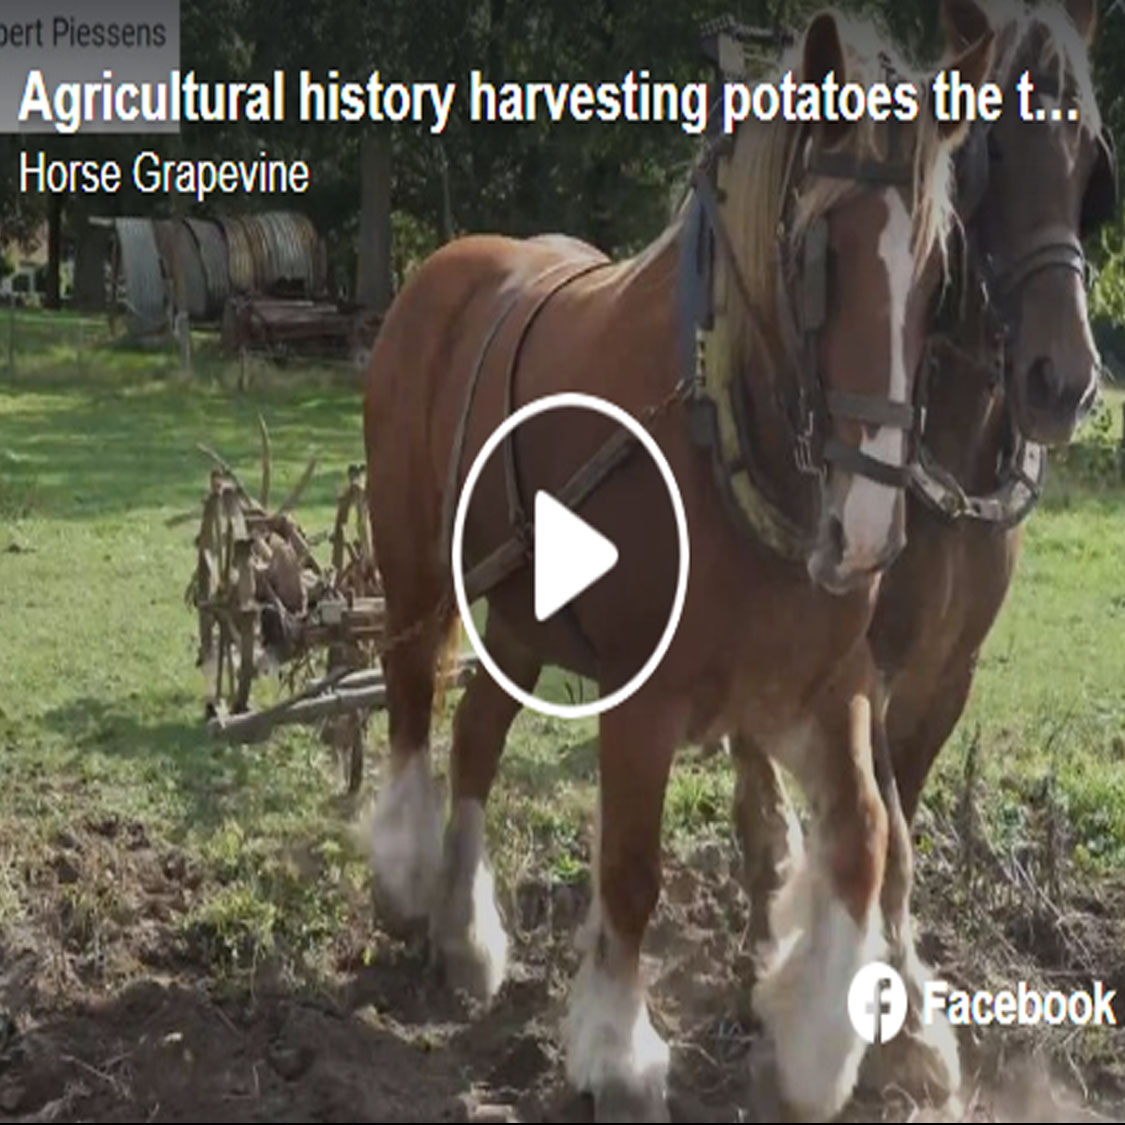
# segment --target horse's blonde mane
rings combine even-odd
[[[1055,75],[1060,91],[1068,90],[1076,96],[1080,127],[1090,135],[1097,137],[1102,131],[1102,121],[1096,95],[1087,45],[1063,5],[1051,0],[1030,5],[1020,0],[989,0],[988,16],[998,35],[996,59],[993,69],[999,81],[1009,83],[1017,77],[1017,69],[1030,64]],[[1025,57],[1033,45],[1037,53],[1034,58]],[[1042,37],[1037,45],[1031,42],[1035,35]]]

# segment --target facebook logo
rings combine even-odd
[[[874,961],[863,966],[855,975],[850,986],[847,1000],[849,1016],[857,1033],[868,1043],[884,1043],[893,1039],[901,1031],[907,1012],[907,995],[903,977],[892,967],[882,962]]]

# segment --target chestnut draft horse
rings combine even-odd
[[[888,777],[881,778],[890,814],[889,854],[882,901],[892,961],[905,978],[910,1005],[904,1033],[868,1055],[866,1080],[891,1082],[942,1102],[961,1084],[956,1042],[948,1023],[923,1026],[918,1018],[926,971],[914,952],[909,905],[913,861],[910,828],[928,772],[965,708],[978,653],[1001,608],[1016,566],[1021,522],[1035,505],[1048,446],[1066,443],[1096,395],[1100,366],[1087,319],[1082,238],[1113,217],[1118,197],[1112,145],[1102,128],[1087,56],[1096,25],[1093,0],[1068,0],[1066,6],[992,3],[987,8],[997,43],[993,76],[1015,107],[1015,84],[1025,69],[1033,78],[1041,107],[1079,107],[1078,124],[1024,123],[1013,109],[991,125],[979,121],[958,155],[958,210],[964,233],[962,267],[932,346],[927,420],[908,498],[908,543],[882,580],[868,639],[883,689],[875,714],[874,743],[889,747]],[[759,733],[748,727],[730,742],[737,778],[734,815],[758,937],[769,936],[771,902],[799,851],[800,828]],[[982,34],[979,10],[958,0],[945,0],[947,37],[965,43]]]
[[[383,655],[389,717],[390,771],[372,810],[371,841],[376,896],[388,921],[429,920],[431,944],[453,980],[489,997],[502,981],[507,947],[485,855],[484,807],[518,703],[479,670],[456,707],[450,762],[452,804],[443,842],[441,800],[430,769],[431,716],[439,654],[455,626],[448,520],[468,464],[512,407],[563,390],[599,395],[646,422],[678,481],[690,533],[691,568],[681,621],[665,658],[639,692],[599,718],[599,795],[591,912],[565,1027],[569,1078],[593,1096],[598,1119],[666,1120],[667,1046],[650,1023],[639,959],[645,930],[660,893],[663,796],[677,746],[733,729],[752,730],[766,751],[797,774],[818,816],[804,881],[808,914],[795,921],[789,955],[775,961],[754,992],[789,1112],[817,1119],[835,1113],[849,1096],[863,1051],[845,1006],[854,970],[883,950],[880,904],[888,820],[875,780],[870,739],[874,673],[865,641],[878,575],[903,545],[906,465],[915,427],[913,388],[952,220],[952,155],[968,129],[935,120],[926,102],[913,122],[745,123],[698,168],[678,219],[640,256],[616,263],[570,238],[465,237],[434,253],[397,297],[371,355],[364,414],[372,527],[385,587],[389,644]],[[666,618],[679,557],[670,507],[657,468],[641,455],[603,476],[581,511],[619,550],[615,571],[571,603],[574,613],[536,622],[527,565],[489,588],[485,645],[507,676],[529,691],[547,662],[595,678],[604,696],[645,661]],[[464,531],[466,577],[515,532],[507,520],[539,488],[554,492],[603,448],[613,427],[598,415],[558,410],[517,431],[519,453],[479,478]],[[800,80],[869,83],[911,74],[871,26],[824,12],[814,19],[784,65]],[[977,82],[992,64],[987,32],[950,64]],[[711,250],[703,288],[694,285],[700,245]],[[924,93],[931,76],[912,77]]]

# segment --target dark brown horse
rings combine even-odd
[[[1021,522],[1034,504],[1045,453],[1036,443],[1060,444],[1068,440],[1096,393],[1100,365],[1088,325],[1081,237],[1111,216],[1116,199],[1111,149],[1103,136],[1086,53],[1094,34],[1094,6],[1087,0],[1071,0],[1064,7],[993,4],[987,8],[996,36],[995,74],[1013,107],[1018,76],[1029,70],[1044,108],[1079,106],[1080,124],[1024,123],[1012,111],[990,126],[978,125],[960,154],[958,210],[963,222],[965,251],[960,277],[946,298],[944,324],[931,338],[933,364],[922,450],[908,501],[907,545],[883,579],[868,640],[882,687],[873,740],[887,743],[894,777],[884,784],[890,807],[890,847],[882,902],[893,963],[905,977],[911,1006],[905,1033],[867,1057],[872,1081],[884,1079],[942,1100],[960,1086],[956,1040],[946,1022],[924,1027],[918,1017],[926,971],[914,951],[909,908],[912,862],[909,826],[930,768],[964,710],[980,649],[1000,610],[1017,564]],[[768,935],[769,903],[799,859],[799,829],[776,773],[750,730],[731,741],[737,776],[735,815],[759,937]],[[977,8],[948,0],[944,13],[953,40],[970,40],[981,33]]]
[[[853,972],[882,949],[880,904],[888,821],[875,779],[870,738],[876,682],[866,640],[879,573],[901,549],[915,379],[952,218],[951,155],[967,130],[934,120],[927,106],[912,122],[839,122],[816,127],[748,121],[696,176],[688,202],[673,225],[637,258],[615,263],[571,239],[465,238],[435,253],[402,291],[382,326],[371,360],[364,414],[372,526],[386,593],[390,773],[373,810],[371,837],[376,891],[388,918],[429,920],[431,941],[454,981],[491,996],[503,979],[506,944],[485,857],[484,808],[518,703],[479,671],[456,707],[450,765],[452,806],[442,842],[442,804],[432,777],[429,745],[437,656],[452,625],[448,514],[466,467],[510,408],[564,389],[598,395],[645,421],[675,473],[690,529],[691,569],[682,618],[668,653],[640,692],[599,718],[600,783],[591,912],[565,1030],[568,1072],[575,1085],[594,1094],[598,1119],[664,1120],[668,1048],[650,1023],[638,957],[661,888],[661,804],[676,748],[721,731],[753,729],[768,753],[797,774],[819,817],[793,955],[758,984],[756,998],[775,1053],[780,1090],[792,1113],[817,1119],[838,1111],[852,1089],[862,1052],[844,1003]],[[614,573],[575,599],[574,614],[536,621],[527,567],[487,591],[486,645],[506,675],[529,691],[547,662],[596,678],[604,694],[631,677],[663,627],[679,556],[669,505],[656,467],[638,455],[607,476],[582,507],[582,517],[613,540],[620,554]],[[465,567],[478,564],[514,533],[509,519],[538,488],[553,492],[600,449],[613,429],[600,417],[570,412],[544,416],[518,438],[518,462],[489,465],[476,487],[465,528]],[[736,403],[742,463],[723,458],[727,493],[713,472],[731,410],[702,449],[685,408],[698,368],[684,380],[682,285],[701,229],[711,231],[710,318],[700,326],[707,378]],[[892,50],[870,28],[824,13],[812,21],[789,63],[799,79],[871,82],[884,78]],[[991,66],[991,34],[984,33],[953,64],[972,82]]]

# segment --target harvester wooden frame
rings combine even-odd
[[[264,421],[259,417],[262,467],[259,494],[254,498],[229,463],[207,445],[198,447],[213,463],[196,538],[196,566],[184,598],[198,617],[197,664],[209,679],[205,720],[213,738],[235,745],[265,742],[279,726],[320,724],[322,739],[334,748],[345,770],[349,795],[358,792],[363,776],[365,735],[370,714],[385,704],[385,683],[377,663],[385,625],[384,601],[367,516],[364,467],[351,465],[337,500],[333,530],[325,538],[331,545],[330,563],[322,566],[312,550],[317,540],[307,536],[291,514],[314,475],[317,461],[311,459],[296,486],[274,512],[269,509],[272,470],[270,437]],[[254,711],[250,705],[253,683],[269,668],[287,678],[290,694],[273,706]],[[449,673],[449,686],[463,686],[478,662],[470,653],[462,656]],[[173,517],[172,524],[194,518],[194,513]]]

